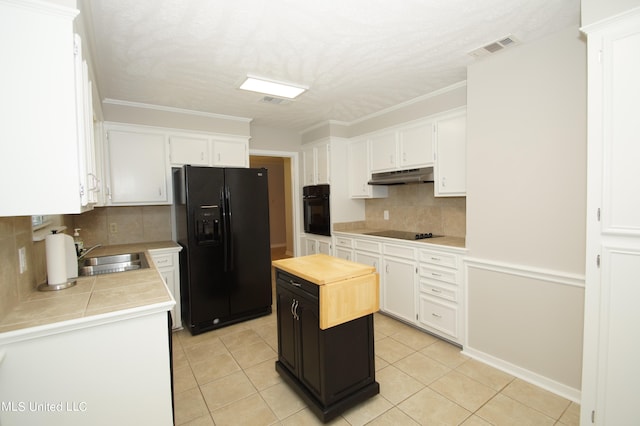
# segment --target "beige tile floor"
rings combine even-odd
[[[376,379],[381,386],[379,395],[344,413],[330,424],[341,425],[579,425],[579,405],[462,355],[457,347],[381,314],[374,314],[376,365]],[[173,347],[174,359],[175,413],[176,425],[314,425],[321,424],[301,400],[279,377],[274,367],[277,356],[276,316],[270,315],[195,336],[183,330],[174,333]]]

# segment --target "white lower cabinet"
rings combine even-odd
[[[353,244],[353,240],[349,238],[341,237],[336,237],[335,242],[335,256],[342,259],[350,261],[354,261]]]
[[[415,286],[417,274],[417,264],[415,260],[415,249],[387,244],[383,244],[383,251],[384,256],[382,272],[384,276],[382,288],[382,296],[381,305],[383,310],[408,322],[414,323],[416,319],[415,306]],[[403,257],[396,257],[392,255],[397,255]]]
[[[331,237],[326,237],[309,234],[305,234],[304,240],[305,242],[305,255],[319,254],[323,254],[332,255],[332,250]]]
[[[128,318],[103,317],[92,321],[46,328],[36,327],[28,334],[5,333],[0,342],[0,399],[2,406],[0,413],[0,424],[17,426],[38,425],[62,426],[143,424],[148,425],[172,425],[172,393],[170,363],[169,334],[166,311],[130,314]]]
[[[464,249],[439,247],[421,242],[405,242],[401,241],[389,243],[389,239],[365,236],[359,234],[340,233],[336,235],[336,256],[343,257],[347,250],[352,250],[353,261],[375,267],[380,274],[380,311],[386,313],[433,334],[455,343],[462,344],[463,340],[464,308],[462,288],[461,259]]]
[[[417,319],[418,325],[427,330],[458,343],[462,343],[461,329],[462,317],[460,290],[461,279],[459,270],[460,264],[459,256],[452,253],[441,252],[436,250],[424,249],[419,251],[420,266],[419,271],[418,302],[418,315]]]
[[[182,329],[180,301],[181,294],[180,283],[180,276],[179,257],[180,247],[175,248],[153,249],[149,251],[155,265],[172,295],[176,303],[171,312],[172,318],[173,329]]]

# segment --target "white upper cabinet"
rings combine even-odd
[[[330,142],[321,142],[323,143],[314,144],[303,148],[302,152],[303,160],[303,184],[304,186],[330,183],[330,169],[331,165],[330,154]]]
[[[348,158],[349,196],[352,198],[378,198],[387,197],[388,191],[387,186],[373,186],[368,184],[371,177],[370,162],[370,141],[367,139],[357,139],[349,142],[348,153]]]
[[[210,165],[221,167],[249,167],[248,141],[246,138],[230,139],[226,139],[214,138],[211,143],[211,158]]]
[[[433,165],[433,137],[434,129],[432,121],[414,126],[399,129],[398,133],[399,149],[399,165],[401,169],[423,167]]]
[[[178,166],[187,164],[192,165],[203,165],[205,166],[209,164],[209,139],[206,137],[188,136],[169,136],[170,156],[171,166]]]
[[[0,1],[0,49],[3,58],[0,70],[0,112],[1,116],[0,133],[3,141],[0,145],[0,156],[2,163],[0,170],[0,179],[3,183],[0,187],[0,216],[79,213],[82,209],[80,181],[77,122],[76,88],[74,66],[74,44],[73,21],[79,11],[44,1]]]
[[[435,152],[436,163],[434,169],[436,183],[434,189],[436,196],[466,196],[466,113],[459,113],[455,115],[437,120],[436,125]]]
[[[380,172],[394,170],[398,168],[398,146],[397,141],[398,139],[397,132],[393,131],[373,135],[370,137],[371,151],[371,172]]]
[[[170,178],[167,150],[167,140],[164,134],[150,131],[138,130],[108,129],[106,145],[108,181],[107,186],[108,204],[117,205],[170,204],[169,184]]]
[[[379,172],[408,169],[431,166],[433,165],[433,125],[430,121],[401,126],[393,130],[386,130],[369,136],[371,147],[371,172]]]

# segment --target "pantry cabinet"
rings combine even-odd
[[[125,129],[112,128],[107,131],[106,149],[107,179],[106,191],[108,205],[115,205],[170,204],[169,184],[170,180],[170,169],[168,161],[166,136],[164,134],[142,129],[135,130],[131,128]]]
[[[81,181],[87,176],[78,168],[86,160],[80,157],[77,122],[78,112],[85,104],[77,104],[73,21],[79,11],[46,1],[24,0],[0,2],[0,50],[3,58],[0,85],[0,109],[2,113],[0,132],[5,143],[0,144],[0,157],[3,161],[0,171],[0,180],[4,183],[0,189],[0,216],[11,216],[80,213],[86,200],[81,200]]]
[[[638,326],[640,319],[638,278],[640,274],[640,204],[638,196],[640,173],[638,162],[640,155],[638,110],[640,95],[640,62],[637,57],[640,50],[640,8],[636,9],[590,25],[583,29],[587,36],[588,83],[587,220],[583,364],[582,381],[581,424],[609,425],[632,424],[638,421],[637,399],[634,392],[640,379],[640,352]]]

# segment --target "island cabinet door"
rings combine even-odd
[[[294,315],[295,302],[296,300],[293,293],[285,290],[278,286],[276,298],[277,300],[277,317],[278,339],[278,357],[280,362],[291,371],[294,375],[298,375],[297,348],[297,337],[298,331],[297,322]]]
[[[296,310],[299,328],[300,367],[299,378],[312,393],[321,401],[326,402],[324,392],[322,371],[324,354],[322,353],[320,343],[321,333],[319,315],[319,305],[317,300],[307,299],[303,297],[298,297],[299,301]]]

